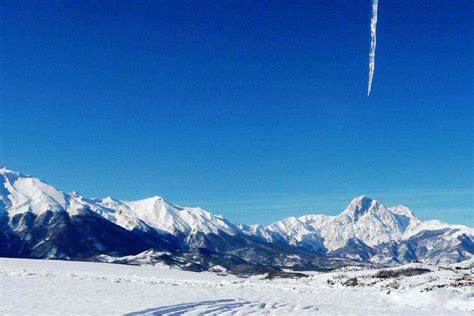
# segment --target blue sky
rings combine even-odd
[[[422,219],[437,219],[474,226],[473,99],[473,1],[380,1],[379,5],[378,40],[375,75],[370,98],[366,96],[367,86],[371,7],[369,1],[190,1],[84,2],[2,1],[1,6],[1,53],[0,164],[43,179],[66,191],[76,190],[87,196],[101,197],[109,195],[122,199],[136,199],[158,194],[177,204],[202,206],[238,222],[267,224],[283,217],[313,213],[338,214],[354,196],[365,194],[389,204],[407,204]]]

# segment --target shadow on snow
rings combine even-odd
[[[203,314],[210,313],[219,312],[223,312],[228,311],[251,303],[247,301],[239,301],[232,299],[220,299],[222,300],[204,301],[197,302],[191,303],[185,303],[173,305],[147,309],[139,311],[128,313],[124,315],[128,316],[143,315],[143,314],[152,315],[167,315],[180,314],[191,311],[200,307],[206,306],[206,309],[202,311]]]

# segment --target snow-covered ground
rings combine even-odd
[[[395,314],[456,315],[474,315],[474,297],[472,269],[461,267],[449,269],[413,264],[391,270],[396,272],[402,269],[429,269],[433,272],[407,277],[392,277],[380,278],[379,270],[361,271],[342,271],[327,273],[310,273],[309,277],[294,279],[279,279],[267,280],[260,276],[241,278],[231,275],[221,276],[208,272],[197,273],[171,269],[166,267],[132,266],[113,264],[0,258],[0,314],[96,314],[141,314],[146,313],[158,315],[167,314],[261,314],[284,315],[324,314],[365,315]]]

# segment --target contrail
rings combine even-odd
[[[376,36],[377,18],[378,4],[378,0],[373,0],[372,5],[371,31],[371,48],[369,56],[369,69],[368,90],[368,96],[370,95],[372,82],[375,68],[375,60],[376,40]]]

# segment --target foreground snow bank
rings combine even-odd
[[[456,314],[472,315],[474,308],[474,296],[471,269],[439,269],[435,267],[410,265],[403,269],[420,269],[420,275],[391,277],[397,273],[380,273],[376,270],[366,271],[341,271],[330,273],[313,273],[306,277],[295,279],[265,279],[261,276],[244,279],[229,275],[225,276],[205,272],[201,273],[188,272],[161,267],[143,266],[130,266],[114,264],[36,260],[13,259],[0,258],[0,314],[130,314],[175,314],[246,314],[250,313],[287,315],[320,314],[389,314],[412,313],[431,315]]]

